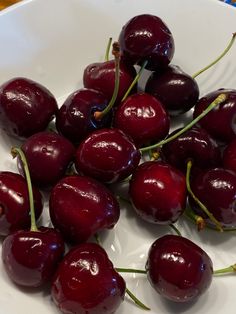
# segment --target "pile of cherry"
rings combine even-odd
[[[86,242],[102,230],[113,228],[119,220],[120,209],[117,197],[109,188],[109,183],[128,181],[130,201],[135,211],[143,219],[154,224],[171,225],[185,212],[200,229],[205,225],[220,231],[233,230],[236,225],[236,90],[225,89],[217,90],[199,99],[199,89],[195,79],[174,65],[169,65],[174,55],[174,41],[171,32],[162,20],[156,16],[144,14],[131,19],[122,28],[118,42],[113,45],[114,60],[91,64],[84,71],[84,88],[73,92],[59,109],[53,95],[43,86],[27,78],[14,78],[0,86],[0,126],[8,135],[23,139],[21,148],[12,148],[12,155],[17,158],[17,163],[20,174],[4,171],[0,171],[0,235],[5,237],[2,248],[2,259],[7,273],[13,282],[20,286],[33,287],[43,287],[48,281],[51,285],[52,299],[63,313],[101,313],[113,314],[124,299],[125,292],[132,296],[119,272],[123,269],[114,268],[105,251],[99,243]],[[173,301],[186,302],[198,297],[209,288],[214,273],[211,259],[200,247],[180,235],[165,235],[154,242],[150,248],[145,270],[132,270],[146,274],[150,283],[159,294]],[[36,221],[42,213],[43,207],[42,195],[39,189],[50,191],[49,210],[53,227],[36,227]],[[186,127],[169,134],[171,119],[186,112],[194,107],[193,121]],[[151,71],[144,91],[137,89],[137,79],[141,76],[143,67]],[[48,126],[55,117],[55,130],[48,130]],[[65,254],[64,240],[73,247]],[[141,154],[150,155],[150,161],[141,161]],[[142,69],[137,73],[138,65]]]

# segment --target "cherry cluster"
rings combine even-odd
[[[200,247],[180,235],[165,235],[154,242],[150,247],[145,270],[115,268],[99,242],[97,233],[105,229],[111,229],[118,223],[120,215],[119,199],[109,187],[111,183],[127,182],[129,201],[139,217],[153,224],[170,225],[176,230],[173,224],[184,214],[197,224],[198,230],[208,227],[222,232],[236,229],[236,89],[222,89],[212,92],[199,99],[199,88],[195,79],[204,69],[191,76],[182,71],[178,66],[170,64],[174,54],[174,39],[167,25],[157,16],[142,14],[131,19],[123,26],[117,42],[113,44],[113,60],[109,60],[109,42],[105,62],[90,64],[84,71],[83,88],[71,93],[59,109],[55,97],[44,86],[27,78],[14,78],[0,86],[0,126],[7,134],[23,140],[21,148],[13,147],[11,153],[17,160],[19,174],[7,171],[0,171],[0,235],[4,237],[2,248],[2,261],[11,280],[18,285],[28,287],[42,287],[49,282],[51,286],[52,299],[62,312],[78,314],[87,313],[111,314],[116,311],[127,292],[142,308],[147,309],[129,290],[119,272],[128,271],[144,273],[155,290],[164,297],[176,302],[186,302],[198,297],[209,288],[214,273],[211,259]],[[49,211],[52,227],[37,227],[36,223],[43,211],[43,200],[40,189],[49,191]],[[193,120],[183,128],[170,132],[171,121],[177,116],[184,114],[193,108]],[[150,73],[146,83],[145,90],[141,90],[138,82],[145,67]],[[69,244],[70,250],[65,255],[65,243]],[[235,33],[225,53],[229,50],[235,38]],[[92,237],[96,238],[98,243],[90,242]],[[226,271],[236,270],[234,265]]]

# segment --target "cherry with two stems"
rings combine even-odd
[[[22,150],[18,148],[12,148],[12,154],[15,158],[19,154],[25,172],[28,188],[30,208],[31,226],[31,230],[23,230],[17,231],[7,236],[4,241],[2,247],[2,259],[4,267],[9,277],[15,284],[26,287],[40,287],[50,281],[54,273],[59,262],[62,258],[64,253],[64,242],[59,232],[51,228],[37,228],[35,218],[34,204],[32,187],[29,170],[25,156]]]

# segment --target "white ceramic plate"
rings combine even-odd
[[[60,104],[69,93],[82,86],[82,76],[84,67],[92,62],[103,60],[104,53],[108,38],[112,36],[116,40],[122,26],[129,18],[142,13],[151,13],[159,16],[167,23],[175,38],[176,51],[173,63],[179,65],[191,75],[218,56],[228,42],[232,33],[236,31],[236,9],[216,0],[78,0],[29,0],[14,6],[0,13],[0,84],[15,76],[25,76],[42,83],[54,93]],[[235,302],[236,280],[235,276],[215,278],[208,292],[195,302],[190,304],[174,304],[162,299],[150,286],[145,277],[141,275],[125,275],[128,287],[144,302],[152,308],[150,314],[164,314],[180,313],[235,314]],[[121,218],[115,229],[101,236],[105,248],[116,266],[143,268],[145,264],[148,250],[152,242],[158,237],[172,231],[165,227],[153,226],[143,222],[134,215],[131,209],[123,207],[121,211]],[[5,274],[0,260],[0,314],[53,314],[60,313],[53,304],[48,291],[36,291],[28,292],[13,285]],[[206,231],[199,234],[189,222],[181,219],[178,225],[184,235],[193,240],[206,250],[213,260],[215,269],[236,263],[235,235]],[[219,64],[197,79],[201,90],[201,94],[223,87],[236,88],[236,45]],[[0,170],[9,170],[16,171],[16,166],[9,153],[11,146],[17,143],[0,132]],[[127,298],[116,314],[140,314],[144,312],[131,303]],[[48,215],[46,206],[44,220],[48,224]]]

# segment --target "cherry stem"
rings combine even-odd
[[[179,231],[177,227],[173,224],[168,225],[175,231],[178,236],[182,236],[181,232]]]
[[[214,275],[217,275],[231,273],[236,273],[236,264],[232,265],[226,268],[215,270],[213,272]]]
[[[127,288],[126,287],[126,292],[129,296],[134,302],[134,303],[142,309],[145,310],[152,310],[144,304],[138,299],[137,299],[133,293]]]
[[[214,65],[224,57],[231,48],[233,46],[236,36],[236,32],[232,34],[232,37],[229,43],[223,52],[219,55],[217,59],[216,59],[208,65],[194,74],[193,76],[192,74],[192,78],[196,78],[199,75],[207,70]]]
[[[24,152],[19,148],[14,147],[11,149],[11,153],[14,159],[18,154],[22,163],[26,179],[27,183],[29,200],[30,207],[31,225],[30,231],[39,231],[36,225],[35,213],[34,202],[33,191],[30,174],[26,158]]]
[[[136,269],[124,268],[115,268],[117,272],[122,273],[132,273],[143,274],[147,274],[147,271],[145,270]]]
[[[112,42],[112,38],[110,37],[108,41],[108,42],[105,55],[105,61],[109,61],[109,55]]]
[[[98,233],[95,233],[94,236],[95,240],[98,245],[102,246],[101,243]]]
[[[192,127],[199,121],[204,117],[213,109],[217,106],[224,102],[227,98],[227,95],[222,93],[198,116],[183,128],[179,131],[173,135],[157,143],[147,147],[141,148],[140,150],[142,153],[147,151],[151,149],[156,149],[154,148],[160,147],[170,142],[184,133]]]
[[[187,206],[186,210],[185,208],[185,215],[193,221],[197,226],[197,230],[199,231],[203,230],[206,226],[206,222],[205,222],[204,218],[194,213],[190,206]]]
[[[122,102],[127,98],[130,93],[132,89],[138,81],[140,78],[142,73],[146,66],[148,62],[146,59],[138,72],[135,77],[128,89],[123,97],[121,101]]]
[[[223,232],[223,229],[220,223],[214,216],[207,208],[196,196],[193,192],[190,185],[190,174],[192,166],[192,162],[190,159],[187,164],[186,179],[186,184],[188,193],[189,193],[194,200],[199,206],[207,215],[212,222],[216,225],[217,229],[221,232]]]
[[[118,93],[119,89],[120,77],[120,65],[119,67],[120,59],[120,51],[118,42],[114,42],[113,45],[113,49],[112,53],[115,59],[115,84],[113,94],[111,99],[109,103],[106,108],[102,111],[98,111],[94,112],[94,116],[95,120],[101,120],[112,108],[117,98]]]

